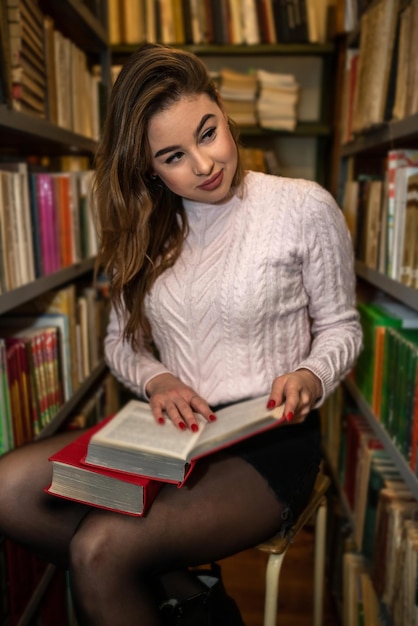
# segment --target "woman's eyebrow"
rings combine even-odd
[[[154,154],[154,159],[170,152],[176,151],[182,147],[179,145],[174,145],[172,146],[168,146],[159,150]],[[202,118],[197,127],[195,133],[194,131],[194,136],[197,137],[208,120],[209,119],[216,116],[213,114],[205,114]]]
[[[208,120],[209,119],[216,116],[212,113],[209,113],[204,115],[199,123],[195,132],[195,137],[197,137]]]

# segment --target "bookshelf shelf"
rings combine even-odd
[[[410,467],[394,443],[384,427],[377,419],[355,384],[349,377],[344,383],[358,406],[379,439],[383,444],[386,450],[392,459],[415,498],[418,498],[418,479],[412,471]]]
[[[355,270],[357,275],[364,280],[397,299],[416,311],[418,311],[418,290],[404,286],[403,284],[390,278],[375,270],[367,267],[362,261],[355,261]]]
[[[217,55],[226,56],[261,56],[265,55],[300,56],[332,55],[335,51],[335,47],[333,43],[314,44],[302,43],[287,44],[273,44],[239,45],[235,44],[221,45],[212,44],[204,45],[177,45],[177,47],[188,50],[200,56]],[[111,47],[113,58],[124,57],[134,52],[139,46],[136,45],[115,45]]]
[[[105,3],[96,3],[99,8],[102,4],[100,15],[96,16],[89,9],[81,0],[61,0],[57,2],[53,0],[40,0],[39,4],[42,11],[49,14],[60,23],[60,28],[65,36],[71,35],[71,39],[79,46],[90,53],[102,53],[104,49],[108,46],[107,21],[107,12]]]
[[[331,127],[329,125],[316,122],[300,122],[296,127],[294,131],[291,132],[283,130],[271,130],[259,127],[240,127],[240,132],[241,136],[259,136],[261,137],[282,135],[288,137],[300,136],[298,137],[308,136],[327,137],[331,135],[332,131]]]
[[[418,136],[418,113],[399,121],[388,122],[365,133],[356,137],[356,139],[342,147],[341,152],[341,157],[347,157],[356,155],[366,151],[387,151],[387,149],[396,147],[400,141],[404,147],[407,144],[416,143]]]
[[[10,109],[5,105],[0,105],[0,148],[10,148],[10,146],[21,155],[21,153],[42,155],[59,154],[66,152],[73,154],[93,154],[98,146],[96,141],[55,125],[46,120]]]
[[[71,267],[65,268],[55,273],[41,277],[35,281],[22,286],[12,291],[4,293],[0,297],[0,314],[3,314],[25,303],[46,292],[70,282],[93,270],[95,259],[91,258]]]

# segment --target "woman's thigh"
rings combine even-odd
[[[282,507],[276,495],[256,469],[242,458],[220,453],[199,462],[186,484],[180,489],[174,485],[167,485],[162,488],[147,515],[141,518],[113,513],[79,504],[46,494],[44,490],[51,480],[51,464],[47,458],[81,433],[77,432],[58,435],[20,448],[0,458],[0,531],[7,536],[29,546],[42,556],[58,564],[67,566],[69,556],[69,547],[76,530],[81,529],[81,542],[90,553],[99,553],[103,546],[113,546],[114,550],[107,550],[108,557],[112,559],[112,553],[123,559],[123,555],[132,562],[132,557],[161,569],[205,562],[226,556],[256,544],[276,532],[280,528]]]
[[[280,529],[282,507],[275,494],[264,478],[246,460],[221,453],[199,462],[185,486],[166,485],[162,488],[147,514],[141,518],[117,514],[97,509],[93,510],[85,517],[75,540],[77,560],[81,559],[84,568],[93,563],[104,572],[113,562],[121,568],[144,570],[162,572],[181,567],[200,564],[219,559],[255,545],[274,534]]]

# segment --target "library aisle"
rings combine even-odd
[[[313,526],[308,525],[299,533],[290,547],[283,563],[279,584],[279,597],[277,619],[277,626],[312,626],[313,612],[314,531]],[[260,551],[253,549],[220,561],[225,585],[228,592],[236,601],[239,607],[246,626],[262,626],[264,609],[265,569],[268,556]],[[330,594],[327,589],[327,581],[325,581],[324,598],[324,616],[322,626],[339,626],[341,622]]]

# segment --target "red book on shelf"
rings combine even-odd
[[[152,503],[163,483],[129,473],[116,472],[103,468],[84,465],[81,461],[85,457],[91,436],[112,418],[109,417],[86,431],[72,442],[54,454],[49,459],[53,466],[52,483],[44,489],[49,494],[93,506],[135,516],[143,516]]]

